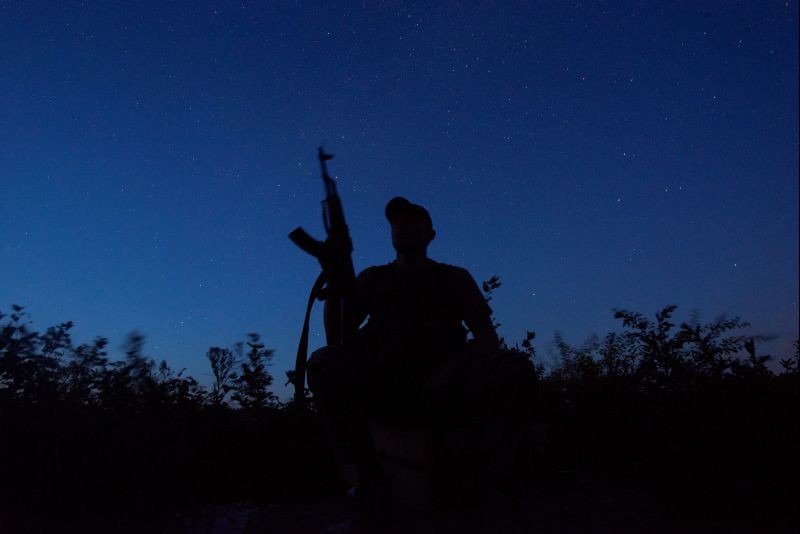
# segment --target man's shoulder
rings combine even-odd
[[[458,284],[472,283],[473,278],[470,272],[465,268],[450,264],[434,261],[434,267],[440,276],[448,280],[451,280]]]
[[[385,285],[391,279],[391,264],[387,264],[385,265],[378,265],[367,267],[360,272],[357,277],[358,283],[363,287],[367,287],[374,288],[379,285]]]
[[[439,276],[443,276],[450,279],[459,280],[471,280],[472,276],[467,269],[458,266],[429,259],[429,265],[430,271],[435,273]],[[359,273],[358,278],[364,280],[379,279],[393,276],[396,272],[394,261],[386,264],[371,266],[366,268]]]
[[[390,272],[392,264],[390,263],[388,264],[371,266],[364,269],[359,273],[358,278],[368,278],[381,275]]]
[[[468,270],[462,267],[437,261],[431,260],[436,268],[443,272],[457,276],[469,275],[471,276]]]

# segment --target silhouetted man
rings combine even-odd
[[[369,319],[360,330],[355,347],[347,351],[330,345],[315,352],[308,362],[309,386],[326,421],[341,463],[354,462],[362,482],[380,478],[381,474],[366,424],[366,418],[413,422],[421,424],[444,425],[470,420],[481,407],[491,406],[482,397],[492,373],[487,367],[506,367],[496,361],[500,342],[492,324],[491,310],[472,276],[465,269],[437,262],[427,257],[427,248],[436,235],[427,209],[396,196],[386,204],[385,214],[390,224],[396,259],[389,264],[367,268],[358,275],[353,299],[354,328]],[[325,304],[325,333],[335,333],[340,328],[339,303],[328,299]],[[474,336],[468,341],[465,325]]]

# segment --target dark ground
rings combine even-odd
[[[465,532],[469,533],[522,532],[551,533],[745,533],[756,532],[795,533],[800,525],[796,508],[791,512],[778,512],[744,502],[722,502],[713,494],[699,494],[688,487],[683,495],[658,493],[640,485],[571,474],[563,474],[545,483],[528,485],[510,495],[490,494],[484,496],[480,504],[454,505],[429,512],[416,512],[401,507],[358,523],[355,532]],[[197,534],[260,533],[315,533],[333,527],[332,532],[352,532],[336,529],[346,526],[352,510],[351,498],[344,494],[339,497],[328,497],[312,503],[271,505],[234,503],[159,515],[145,519],[149,512],[146,507],[128,510],[121,515],[108,515],[101,510],[74,518],[38,519],[35,513],[19,515],[10,522],[0,523],[0,532],[131,532]]]
[[[685,500],[675,499],[664,500],[651,491],[610,481],[569,475],[561,480],[543,485],[530,485],[511,497],[498,494],[487,495],[479,506],[456,506],[426,513],[401,509],[370,521],[357,532],[412,532],[416,534],[431,532],[462,532],[471,533],[528,532],[562,534],[591,532],[596,533],[744,533],[757,532],[798,533],[798,518],[780,517],[744,507],[736,509],[713,502],[713,495],[705,499],[697,495]],[[183,517],[165,528],[163,532],[202,533],[249,533],[270,532],[303,533],[319,532],[348,519],[351,504],[348,497],[326,500],[316,504],[265,507],[238,505],[208,509],[196,515]]]

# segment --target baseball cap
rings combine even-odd
[[[422,217],[428,224],[431,229],[433,227],[432,220],[428,211],[424,207],[412,203],[403,197],[393,197],[387,204],[385,210],[385,215],[387,219],[391,224],[396,217],[401,213],[411,213]]]

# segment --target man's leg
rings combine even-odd
[[[456,424],[467,424],[476,430],[475,437],[486,455],[492,459],[489,468],[496,483],[506,485],[502,479],[510,479],[521,465],[517,465],[528,441],[537,392],[537,380],[533,364],[522,354],[509,350],[499,350],[487,356],[469,353],[456,356],[433,374],[426,386],[432,406],[439,407],[439,417],[445,421],[449,420]]]
[[[355,466],[360,484],[367,484],[383,478],[379,462],[365,416],[364,397],[366,375],[362,365],[357,356],[338,347],[323,347],[313,353],[308,362],[308,378],[309,388],[314,396],[314,401],[324,421],[330,441],[340,467],[350,464]]]
[[[533,365],[526,356],[515,351],[500,349],[488,355],[481,355],[469,352],[457,355],[435,370],[424,386],[430,397],[446,399],[448,408],[456,414],[471,419],[504,419],[522,421],[529,420],[534,408],[537,390],[537,379]]]

